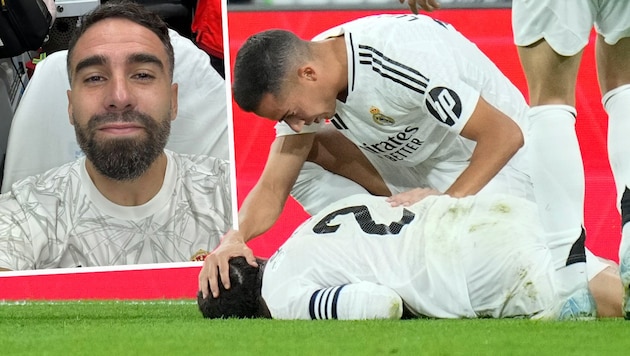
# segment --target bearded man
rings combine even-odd
[[[229,169],[228,163],[214,157],[178,154],[165,149],[171,122],[176,118],[178,85],[173,82],[174,55],[166,24],[155,14],[131,1],[105,3],[84,18],[69,45],[67,66],[70,83],[68,113],[84,157],[36,176],[29,177],[13,184],[10,191],[0,196],[0,270],[17,270],[187,261],[194,258],[197,252],[211,251],[220,243],[220,237],[232,226]]]

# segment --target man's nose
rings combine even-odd
[[[106,99],[105,103],[108,109],[113,110],[124,110],[133,107],[134,96],[131,89],[130,84],[124,77],[114,77],[109,80],[105,101]]]

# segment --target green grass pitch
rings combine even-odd
[[[341,355],[552,355],[627,355],[630,350],[630,321],[618,319],[572,322],[539,322],[527,320],[412,320],[390,321],[309,321],[249,320],[204,320],[193,300],[157,301],[9,302],[0,303],[0,355],[318,355],[322,356]]]

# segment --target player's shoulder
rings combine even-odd
[[[410,37],[419,32],[424,33],[428,31],[431,33],[453,28],[449,24],[425,15],[403,14],[382,14],[365,17],[346,24],[346,26],[350,31],[355,30],[356,34],[361,34],[373,37],[374,39],[395,37],[398,43],[404,44],[411,40],[433,40],[433,38],[427,37]],[[404,34],[405,37],[399,37]]]
[[[56,195],[60,192],[66,191],[69,187],[76,186],[80,180],[80,172],[81,164],[84,164],[85,158],[83,157],[76,160],[51,169],[43,173],[27,177],[16,182],[12,185],[10,190],[12,195],[18,197],[22,196],[45,195]],[[76,181],[76,185],[71,183]]]
[[[408,31],[410,27],[419,28],[426,27],[432,27],[437,24],[443,27],[447,27],[449,25],[425,15],[403,14],[377,14],[363,17],[349,21],[326,30],[311,39],[315,41],[338,36],[350,33],[353,36],[362,38],[387,39],[401,31]],[[396,38],[397,42],[403,44],[410,34],[406,32],[406,37]]]

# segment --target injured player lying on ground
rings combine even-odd
[[[268,317],[280,319],[395,319],[405,316],[438,318],[523,317],[559,319],[569,306],[557,296],[550,252],[543,239],[536,206],[527,200],[506,195],[474,196],[455,198],[445,195],[430,196],[413,205],[392,207],[384,198],[367,195],[356,195],[339,201],[303,223],[269,260],[258,259],[258,267],[252,267],[241,257],[230,260],[230,290],[221,289],[219,298],[198,296],[199,307],[205,318],[235,318]]]

